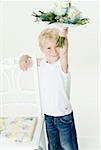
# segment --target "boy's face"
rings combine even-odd
[[[59,58],[59,54],[57,50],[57,41],[56,40],[52,40],[46,39],[44,43],[44,45],[42,49],[42,51],[46,57],[46,58],[50,58],[53,59],[51,58],[56,59],[54,58],[58,59]]]

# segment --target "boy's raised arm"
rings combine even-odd
[[[63,48],[59,48],[60,61],[62,70],[64,71],[62,72],[68,73],[68,37],[67,39],[68,29],[67,28],[63,28],[60,32],[60,36],[64,37],[65,39]]]

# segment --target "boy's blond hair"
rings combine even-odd
[[[48,28],[46,29],[45,29],[40,33],[39,38],[39,44],[40,48],[43,48],[44,43],[46,39],[51,40],[56,40],[57,41],[59,33],[58,29],[56,28]]]

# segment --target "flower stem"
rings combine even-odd
[[[63,48],[65,37],[59,36],[58,35],[57,46],[57,47],[62,48]]]

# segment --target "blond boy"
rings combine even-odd
[[[41,99],[42,103],[42,107],[45,118],[45,122],[48,141],[48,149],[51,150],[78,150],[78,147],[77,138],[74,120],[72,107],[70,103],[70,74],[68,64],[68,38],[67,40],[68,29],[66,28],[56,29],[58,28],[49,28],[42,31],[39,36],[39,45],[41,50],[45,56],[46,59],[37,59],[39,77],[40,89]],[[26,55],[23,55],[20,59],[19,65],[22,70],[27,70],[27,69],[30,65],[30,60],[31,62],[30,56]],[[61,48],[57,47],[57,40],[59,35],[64,37],[65,39],[64,43],[63,48]]]

